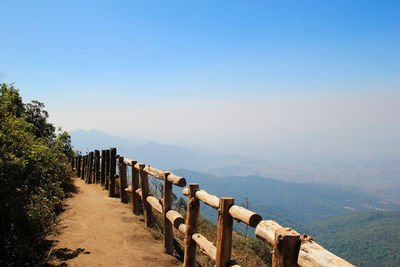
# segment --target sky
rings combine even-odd
[[[163,143],[176,144],[190,144],[212,148],[221,152],[253,155],[261,158],[268,153],[311,153],[344,157],[400,157],[400,1],[214,1],[0,1],[0,82],[15,83],[25,101],[38,100],[45,103],[52,122],[66,130],[95,129],[126,137],[140,137]]]

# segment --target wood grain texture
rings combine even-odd
[[[153,221],[153,215],[152,210],[147,200],[148,195],[149,191],[148,177],[146,172],[144,170],[143,172],[144,165],[142,165],[142,167],[139,172],[140,174],[141,191],[143,211],[145,219],[145,223],[146,227],[150,227],[152,225]]]
[[[179,230],[179,226],[184,223],[185,220],[184,220],[183,216],[176,211],[174,210],[169,210],[167,213],[167,217],[168,219],[172,224],[175,228]]]
[[[252,227],[256,227],[262,219],[262,217],[260,215],[242,207],[235,205],[233,205],[229,210],[230,215],[235,219],[245,223],[251,226]]]
[[[116,196],[115,191],[115,183],[116,165],[116,157],[117,153],[116,148],[111,148],[110,151],[110,156],[109,160],[110,162],[109,171],[110,169],[109,177],[110,181],[109,186],[109,197],[114,197]]]
[[[184,262],[183,266],[187,267],[191,267],[195,266],[196,262],[195,258],[196,248],[196,243],[194,239],[193,240],[193,235],[197,232],[197,228],[198,220],[200,209],[200,202],[196,197],[196,193],[199,187],[199,184],[189,184],[188,187],[189,194],[187,204],[187,213],[186,226],[185,241]]]
[[[106,162],[105,164],[106,160],[106,150],[102,150],[101,153],[101,165],[100,178],[101,182],[100,180],[102,186],[105,186],[105,179],[106,175],[105,168]]]
[[[173,253],[173,232],[172,223],[168,220],[167,216],[167,212],[171,210],[172,206],[172,188],[173,184],[168,180],[169,172],[164,172],[163,174],[164,178],[163,197],[163,214],[164,234],[164,238],[165,252],[168,254],[172,255]]]
[[[301,242],[300,239],[300,235],[294,230],[290,228],[284,227],[286,228],[280,228],[275,231],[274,246],[272,261],[272,267],[298,267],[298,256]]]
[[[139,170],[134,167],[137,162],[132,160],[131,163],[131,189],[132,187],[131,194],[131,199],[133,212],[135,215],[139,215],[140,213],[140,198],[136,191],[139,187]]]
[[[127,185],[127,170],[126,165],[124,162],[124,157],[119,157],[119,170],[120,182],[119,186],[120,198],[122,203],[128,203],[128,195],[126,191],[125,192],[125,188],[129,187]]]
[[[217,250],[213,243],[208,240],[202,235],[200,233],[196,233],[194,234],[193,235],[193,239],[199,247],[201,252],[205,254],[212,260],[215,262],[216,262],[217,254]]]
[[[232,241],[233,219],[231,215],[229,214],[229,210],[234,203],[234,198],[220,198],[220,206],[218,215],[217,232],[217,240],[216,247],[217,251],[216,260],[216,267],[225,267],[230,261],[231,257]]]

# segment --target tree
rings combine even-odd
[[[24,105],[18,91],[14,86],[13,84],[0,83],[0,116],[2,120],[7,114],[12,114],[18,118],[22,116],[24,114],[25,110]]]
[[[63,132],[61,128],[58,128],[59,132],[57,136],[56,141],[60,147],[61,151],[69,158],[72,158],[74,155],[75,157],[75,152],[73,150],[71,142],[71,137],[68,132],[64,131]],[[77,153],[79,153],[78,151]]]
[[[36,137],[54,138],[55,132],[55,128],[52,124],[47,122],[48,116],[48,111],[44,110],[45,104],[35,100],[25,105],[25,116],[27,122],[33,125],[32,131]]]
[[[184,198],[182,197],[180,197],[177,201],[175,205],[175,206],[178,211],[178,212],[182,213],[186,213],[187,211],[187,204]]]
[[[68,159],[70,155],[70,142],[69,135],[65,132],[56,139],[54,133],[54,126],[47,122],[48,114],[41,109],[45,106],[36,102],[30,106],[24,105],[18,91],[14,86],[2,83],[0,87],[0,201],[0,263],[8,265],[22,265],[28,263],[36,263],[41,259],[38,248],[44,235],[54,224],[56,216],[56,211],[60,208],[61,200],[65,197],[63,186],[68,183],[71,175],[71,169]],[[45,129],[39,129],[42,125]]]

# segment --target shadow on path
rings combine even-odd
[[[80,255],[78,254],[90,254],[90,252],[85,250],[84,248],[78,248],[74,250],[72,250],[68,248],[60,248],[51,252],[51,254],[55,259],[57,262],[66,261],[74,258],[78,256]],[[64,262],[57,264],[53,264],[49,263],[44,266],[49,267],[54,267],[58,266],[59,267],[64,266],[68,266],[69,265],[65,262]]]
[[[76,257],[80,254],[89,254],[91,253],[82,248],[77,248],[76,250],[72,250],[67,248],[59,248],[61,249],[56,249],[52,254],[59,260],[65,261]]]

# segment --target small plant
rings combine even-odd
[[[249,209],[249,206],[248,197],[245,197],[245,200],[241,203],[244,208]],[[246,224],[244,224],[245,231],[245,235],[247,238],[248,234],[248,225]]]

